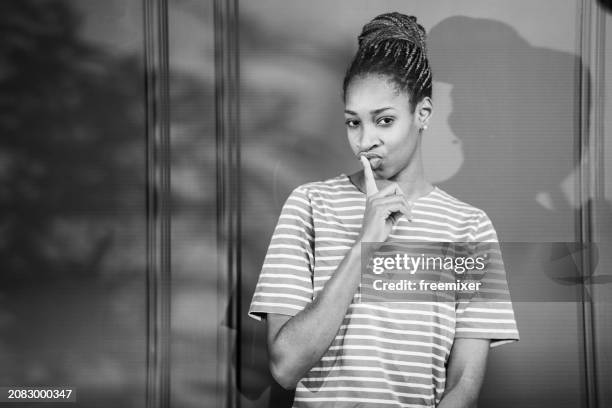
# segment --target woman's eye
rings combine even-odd
[[[394,122],[394,118],[390,117],[384,117],[382,118],[381,118],[376,122],[380,125],[389,125],[393,123]]]
[[[346,120],[345,125],[350,128],[354,128],[358,126],[359,125],[359,121],[358,120],[348,119],[350,120]]]

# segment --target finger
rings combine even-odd
[[[389,219],[393,224],[397,224],[403,215],[401,212],[395,212],[390,215]]]
[[[403,194],[398,184],[394,183],[391,185],[387,185],[371,198],[371,202],[373,206],[382,206],[389,205],[395,203],[402,203],[408,211],[405,213],[406,217],[409,221],[412,221],[412,212],[413,202],[408,200]]]
[[[364,174],[366,193],[367,196],[370,196],[378,192],[378,188],[377,188],[372,170],[369,161],[364,155],[360,155],[360,160],[363,166],[364,170]]]
[[[411,223],[412,219],[413,202],[407,200],[406,198],[402,196],[403,204],[407,210],[408,211],[405,215],[409,222],[410,221]]]
[[[404,197],[404,193],[403,192],[397,183],[393,182],[378,190],[380,191],[374,196],[379,196],[381,197],[394,195],[398,195]]]
[[[393,202],[387,203],[380,205],[377,209],[381,215],[386,220],[390,218],[394,221],[397,221],[403,214],[410,222],[412,217],[411,212],[411,208],[402,201],[397,201]],[[395,214],[398,214],[392,218],[390,217]]]
[[[409,222],[412,222],[413,220],[413,213],[412,215],[413,206],[411,202],[406,202],[405,205],[407,212],[404,214],[406,218]]]

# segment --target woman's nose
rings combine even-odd
[[[367,151],[379,145],[380,144],[380,140],[376,129],[367,127],[364,126],[361,131],[360,140],[359,146],[361,151]]]

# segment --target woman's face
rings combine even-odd
[[[399,90],[388,77],[374,74],[354,78],[347,89],[345,101],[345,119],[349,143],[355,155],[365,153],[369,160],[376,177],[384,179],[394,178],[406,169],[418,152],[419,146],[419,127],[415,119],[415,115],[411,113],[408,94]]]

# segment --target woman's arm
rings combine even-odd
[[[327,282],[325,286],[312,303],[293,317],[285,315],[273,314],[267,314],[267,341],[270,360],[270,369],[273,376],[280,385],[287,389],[293,389],[304,375],[323,355],[334,339],[359,284],[360,278],[360,251],[361,245],[357,244],[351,248],[334,274]]]
[[[490,339],[460,338],[455,340],[451,352],[446,374],[446,388],[438,408],[464,408],[475,407],[483,380],[486,367],[487,356],[490,343]]]

